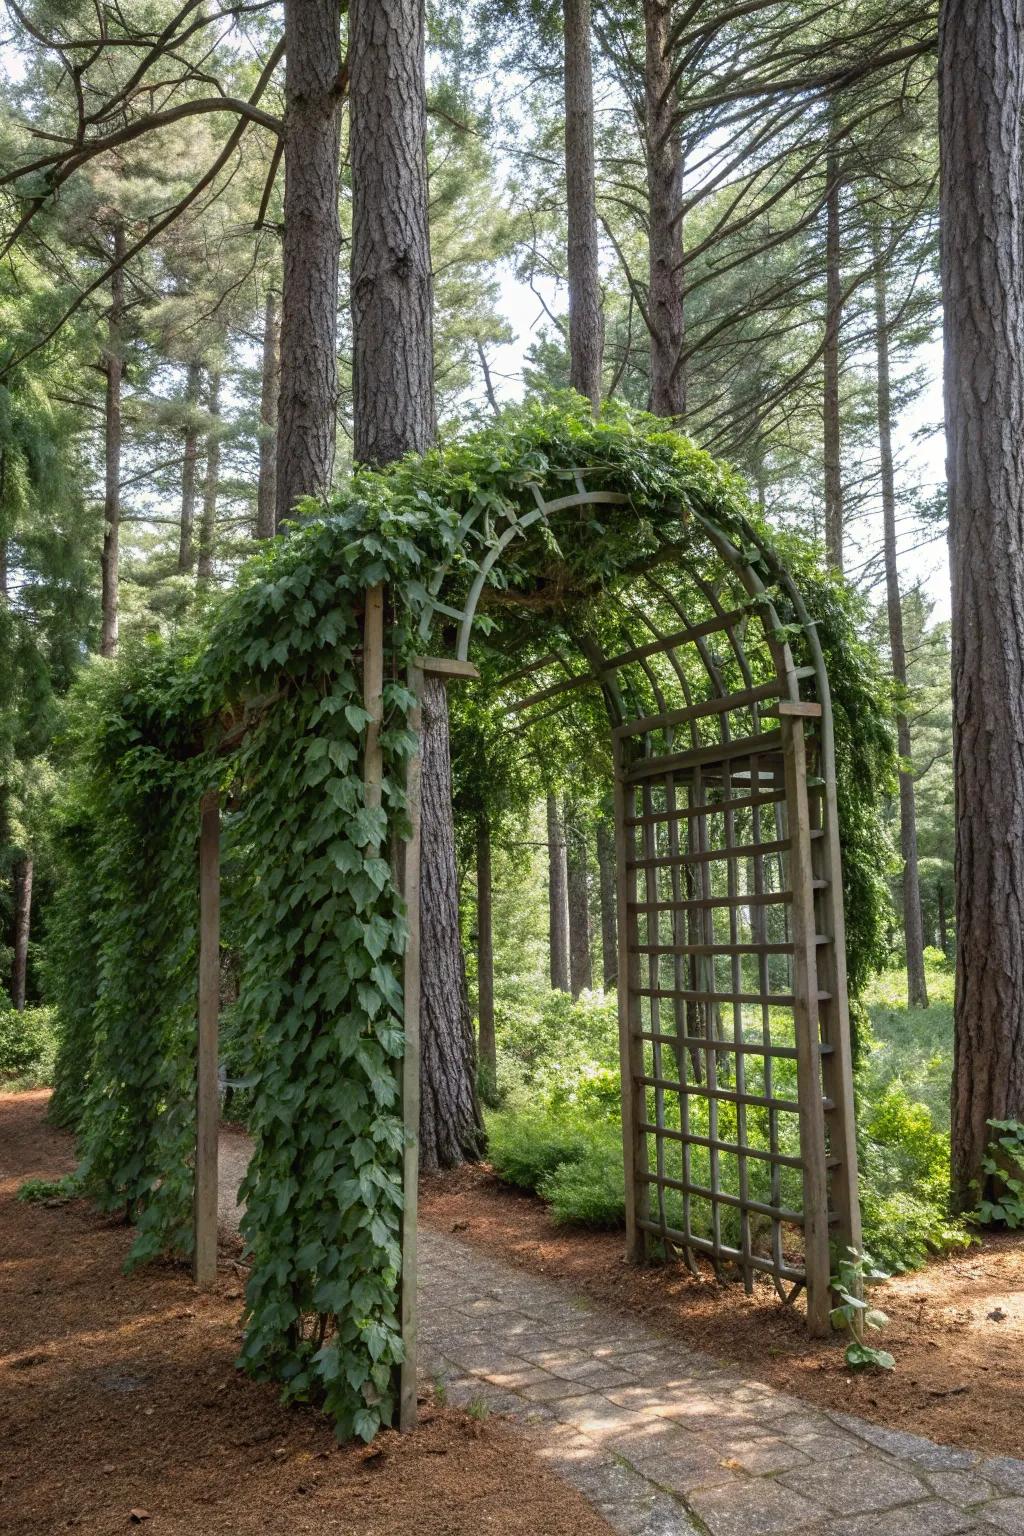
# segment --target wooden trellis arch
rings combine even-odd
[[[832,716],[824,657],[797,590],[754,531],[677,508],[659,518],[634,508],[627,493],[600,488],[606,470],[574,471],[569,493],[547,496],[537,483],[530,508],[473,509],[454,530],[450,560],[433,572],[419,616],[422,653],[408,672],[417,699],[426,673],[475,679],[474,648],[482,644],[484,679],[522,730],[585,694],[602,699],[611,731],[617,871],[620,1048],[628,1253],[639,1261],[655,1246],[733,1271],[749,1290],[757,1273],[770,1276],[786,1300],[806,1290],[808,1326],[817,1335],[828,1328],[830,1244],[861,1246]],[[410,937],[404,961],[406,1047],[402,1097],[407,1139],[404,1170],[401,1423],[413,1424],[416,1410],[416,1199],[419,1104],[419,760],[411,760],[406,786],[411,832],[391,853],[408,909]],[[387,595],[377,586],[366,593],[363,656],[367,727],[363,770],[368,802],[380,801],[382,692],[388,656]],[[201,1113],[217,1096],[201,1080],[196,1243],[197,1277],[215,1249],[215,1143]],[[607,574],[580,591],[567,550],[611,536],[620,542]],[[201,955],[200,1033],[216,1029],[216,988]],[[216,882],[206,878],[202,952],[216,954]],[[217,820],[207,806],[203,821],[203,869],[215,868]],[[762,578],[769,569],[791,620],[784,628]],[[199,1050],[200,1073],[216,1071],[216,1046]],[[544,553],[531,564],[520,557],[534,540]],[[484,641],[473,627],[485,611],[491,631]],[[636,527],[636,562],[621,554]]]

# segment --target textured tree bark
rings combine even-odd
[[[385,7],[370,0],[351,0],[349,11],[350,112],[353,213],[351,292],[353,335],[354,454],[357,461],[382,463],[430,446],[436,431],[433,383],[432,284],[427,210],[426,105],[424,82],[424,17],[422,0],[395,0]]]
[[[475,1089],[475,1051],[458,923],[458,879],[451,825],[451,785],[447,704],[443,680],[428,675],[424,681],[421,846],[421,1089],[420,1156],[424,1168],[450,1167],[481,1155],[484,1145],[483,1130]]]
[[[649,248],[650,410],[657,415],[676,419],[685,415],[686,393],[682,354],[684,333],[682,185],[683,159],[680,135],[674,122],[675,105],[672,81],[673,63],[670,42],[672,5],[664,0],[644,0],[645,42],[645,146],[649,223]]]
[[[202,512],[199,532],[197,570],[197,587],[206,588],[212,580],[216,532],[216,513],[220,474],[220,390],[221,378],[219,366],[214,366],[209,369],[207,401],[207,410],[210,420],[207,438]]]
[[[486,1074],[488,1089],[493,1092],[497,1070],[494,1007],[493,924],[492,907],[492,865],[490,827],[486,818],[480,818],[477,827],[476,860],[477,898],[478,1013],[479,1019],[478,1052],[480,1065]]]
[[[118,266],[112,274],[105,363],[106,379],[104,426],[105,447],[105,487],[103,520],[104,526],[101,566],[101,655],[109,657],[116,653],[119,633],[119,553],[121,456],[122,446],[121,394],[123,368],[122,349],[122,331],[124,315],[124,268]],[[117,223],[114,228],[113,255],[116,262],[124,258],[125,240],[123,224]]]
[[[198,362],[188,364],[184,397],[187,414],[184,433],[182,470],[178,570],[183,573],[191,571],[195,557],[193,538],[196,491],[196,471],[198,452],[198,433],[195,416],[201,386],[201,368]]]
[[[335,455],[337,392],[337,316],[340,231],[338,208],[341,81],[340,9],[337,0],[285,0],[286,61],[284,131],[285,181],[276,520],[279,529],[300,497],[328,493]]]
[[[12,999],[15,1010],[24,1010],[26,999],[28,948],[29,944],[34,864],[31,857],[26,856],[19,861],[15,871],[15,924],[12,981]]]
[[[992,1135],[987,1119],[1024,1119],[1024,158],[1022,136],[1024,113],[1023,0],[944,0],[940,21],[941,244],[945,338],[944,370],[950,522],[954,770],[956,797],[956,986],[952,1104],[953,1195],[960,1209],[974,1205],[982,1155]]]
[[[382,463],[429,446],[434,436],[432,297],[427,202],[423,0],[397,0],[386,8],[366,0],[353,0],[349,8],[349,51],[353,185],[352,281],[351,288],[354,370],[354,452],[358,461]],[[427,677],[423,721],[421,887],[421,1158],[424,1166],[449,1166],[482,1153],[483,1135],[476,1094],[476,1061],[460,935],[450,771],[447,699],[443,682]]]
[[[575,998],[593,985],[590,944],[591,940],[586,839],[579,825],[576,809],[567,802],[565,808],[565,822],[569,935],[570,989]]]
[[[840,193],[840,173],[836,153],[830,150],[827,161],[826,232],[826,311],[823,353],[824,390],[823,415],[824,512],[826,555],[828,563],[840,571],[843,567],[843,500],[841,464],[840,407],[840,339],[842,316]]]
[[[902,903],[908,979],[908,1001],[910,1008],[928,1008],[928,999],[923,956],[924,940],[918,860],[918,847],[914,779],[909,763],[912,749],[911,733],[904,702],[908,679],[896,550],[896,503],[891,428],[891,397],[886,280],[883,259],[876,253],[874,286],[876,331],[877,385],[877,408],[883,521],[883,545],[892,671],[902,699],[897,712],[898,751],[902,762],[909,766],[899,771],[899,786],[902,870]]]
[[[553,795],[547,795],[547,818],[549,873],[549,945],[551,985],[553,989],[570,991],[568,893],[566,843],[557,798]]]
[[[602,967],[604,988],[609,989],[616,984],[618,967],[617,950],[616,875],[614,829],[602,819],[597,826],[597,855],[599,875],[602,945]]]
[[[565,155],[568,227],[567,258],[569,306],[570,375],[571,386],[589,399],[595,412],[600,408],[602,388],[603,322],[596,207],[590,0],[564,0],[563,10],[565,98]]]
[[[276,476],[278,396],[279,388],[279,339],[276,291],[268,286],[265,301],[260,416],[259,460],[255,538],[264,539],[273,537],[276,530]]]

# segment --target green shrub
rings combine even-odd
[[[587,1148],[587,1138],[573,1118],[545,1106],[531,1107],[522,1105],[495,1112],[487,1117],[489,1158],[499,1177],[518,1188],[537,1190],[543,1180],[561,1165],[585,1156]]]
[[[28,1008],[20,1012],[7,1007],[0,1009],[0,1080],[23,1087],[48,1085],[52,1080],[56,1043],[52,1010],[46,1007]]]
[[[625,1216],[624,1178],[621,1136],[602,1134],[595,1137],[578,1159],[561,1163],[540,1181],[537,1192],[549,1203],[553,1217],[560,1223],[607,1229],[623,1227]]]
[[[901,1081],[889,1083],[874,1103],[860,1102],[860,1190],[865,1244],[886,1269],[918,1268],[930,1256],[968,1245],[971,1240],[966,1225],[949,1214],[950,1150],[948,1133],[937,1129],[927,1105],[911,1101]]]

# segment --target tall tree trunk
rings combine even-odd
[[[843,567],[843,500],[841,464],[840,405],[840,337],[842,317],[842,291],[840,261],[840,172],[836,151],[830,150],[827,158],[826,231],[826,310],[823,352],[824,389],[823,418],[824,512],[826,555],[828,563],[840,571]]]
[[[24,1009],[26,1000],[27,966],[30,931],[34,860],[27,855],[18,862],[15,872],[15,923],[12,986],[12,998],[15,1009],[19,1011]]]
[[[386,8],[366,0],[350,0],[349,45],[353,203],[351,293],[353,336],[354,450],[358,461],[381,464],[428,447],[434,438],[432,288],[427,207],[424,17],[422,0],[397,0]],[[476,1093],[475,1055],[460,934],[450,773],[447,701],[444,684],[430,678],[426,690],[423,727],[421,897],[424,924],[421,945],[421,1152],[425,1166],[447,1165],[480,1155],[483,1143]]]
[[[494,963],[493,958],[492,865],[490,826],[485,816],[477,822],[476,856],[477,902],[478,1013],[479,1019],[478,1053],[480,1065],[486,1075],[486,1087],[491,1094],[494,1090],[497,1068],[494,1011]]]
[[[602,958],[602,971],[604,988],[608,989],[616,983],[618,968],[616,890],[616,860],[613,828],[603,817],[598,823],[596,836],[601,918]]]
[[[680,135],[675,122],[675,96],[672,84],[673,63],[670,45],[672,6],[669,0],[644,0],[645,42],[645,145],[649,224],[649,248],[650,410],[657,415],[676,419],[685,415],[686,401],[685,375],[682,360],[684,323],[682,189],[683,159]]]
[[[586,838],[580,826],[577,809],[567,801],[565,809],[567,868],[567,893],[569,920],[570,988],[574,998],[593,986],[592,971],[587,849]]]
[[[197,361],[188,365],[184,397],[186,412],[182,469],[178,571],[184,573],[192,570],[195,558],[193,538],[196,490],[196,471],[198,452],[198,431],[196,416],[201,384],[201,366]]]
[[[556,795],[547,795],[547,822],[549,875],[549,947],[551,988],[559,990],[570,991],[568,886],[565,836]]]
[[[875,300],[877,375],[877,407],[883,523],[883,545],[892,672],[901,696],[897,714],[898,749],[902,765],[899,774],[899,785],[902,870],[902,903],[908,979],[908,1001],[910,1008],[927,1008],[928,1001],[923,954],[924,941],[919,874],[914,778],[910,763],[912,744],[906,709],[907,668],[896,547],[896,501],[891,432],[891,399],[886,279],[883,261],[876,249],[874,284]]]
[[[220,474],[220,367],[216,365],[210,367],[208,381],[207,410],[210,420],[207,438],[202,514],[199,535],[197,569],[197,587],[207,588],[212,580],[216,531],[216,513]]]
[[[458,922],[458,878],[451,826],[451,784],[447,703],[443,679],[428,676],[424,682],[421,844],[421,1090],[420,1157],[423,1168],[451,1167],[482,1154],[484,1139],[475,1086],[475,1050]]]
[[[280,528],[301,496],[326,494],[330,487],[335,454],[337,393],[337,319],[340,230],[338,206],[340,111],[342,88],[340,8],[336,0],[285,0],[286,59],[284,133],[285,182],[276,521]]]
[[[124,269],[119,265],[112,274],[105,363],[106,381],[104,426],[105,436],[105,484],[101,573],[101,655],[111,657],[116,653],[119,633],[119,554],[121,457],[122,443],[121,396],[123,366],[122,337],[124,314]],[[113,255],[116,262],[123,259],[125,248],[124,226],[119,222],[114,226]]]
[[[1024,13],[1020,0],[943,0],[940,24],[941,243],[945,337],[944,371],[950,522],[954,769],[956,797],[956,987],[951,1131],[954,1198],[962,1209],[976,1203],[970,1181],[981,1178],[980,1161],[992,1134],[989,1118],[1024,1120],[1024,558],[1024,53]]]
[[[603,328],[596,207],[593,92],[591,46],[591,0],[564,0],[565,148],[568,231],[568,261],[570,385],[590,400],[595,413],[601,404]]]
[[[353,203],[351,282],[353,341],[354,450],[356,461],[383,463],[430,446],[435,437],[432,318],[432,283],[427,209],[426,106],[424,83],[424,21],[422,0],[397,0],[385,7],[368,0],[351,0],[349,15],[350,102]]]
[[[261,540],[273,537],[276,530],[276,476],[278,396],[279,388],[279,340],[276,290],[268,285],[265,299],[260,416],[259,461],[255,536]]]

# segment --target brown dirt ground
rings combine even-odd
[[[366,1536],[429,1532],[440,1536],[607,1536],[609,1529],[572,1488],[557,1481],[510,1426],[425,1405],[423,1426],[413,1436],[382,1435],[369,1450],[337,1446],[326,1422],[313,1411],[281,1408],[274,1389],[255,1385],[236,1372],[241,1281],[227,1262],[214,1294],[198,1294],[182,1267],[153,1267],[126,1278],[119,1267],[130,1241],[127,1231],[80,1201],[48,1207],[15,1202],[14,1193],[26,1176],[55,1178],[72,1166],[69,1140],[45,1124],[46,1094],[0,1095],[0,1526],[7,1536],[43,1536],[70,1528],[96,1536],[136,1529],[175,1536],[264,1536],[281,1531]]]
[[[781,1305],[770,1282],[759,1284],[749,1298],[738,1285],[719,1285],[709,1271],[696,1280],[682,1263],[637,1269],[624,1262],[622,1234],[558,1228],[539,1199],[503,1186],[484,1165],[424,1178],[419,1201],[422,1220],[514,1265],[559,1278],[574,1291],[620,1309],[695,1348],[740,1364],[749,1375],[822,1405],[951,1444],[1024,1456],[1024,1233],[989,1236],[967,1252],[897,1278],[875,1294],[892,1321],[880,1341],[897,1359],[896,1371],[853,1375],[845,1368],[838,1338],[822,1342],[807,1339],[801,1311]]]

